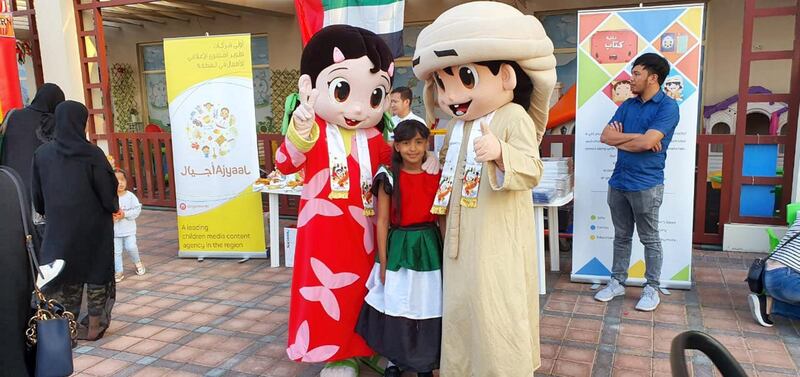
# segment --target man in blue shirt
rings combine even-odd
[[[633,230],[635,225],[641,241],[645,248],[646,283],[636,309],[644,311],[654,311],[660,302],[658,291],[663,255],[659,231],[659,210],[663,197],[664,170],[667,150],[679,120],[679,108],[677,102],[662,91],[661,87],[671,69],[668,61],[659,55],[647,52],[633,62],[631,88],[636,97],[625,100],[601,134],[600,142],[618,148],[618,155],[614,171],[610,179],[607,198],[615,231],[612,276],[608,284],[594,296],[596,300],[606,302],[625,293],[625,283],[630,262]]]

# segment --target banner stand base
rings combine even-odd
[[[234,259],[239,259],[238,263],[251,259],[267,259],[269,254],[265,251],[255,252],[224,252],[202,251],[179,251],[178,258],[192,258],[197,259],[198,262],[203,262],[205,258]]]
[[[601,284],[607,283],[611,277],[603,276],[570,274],[570,282],[580,283]],[[692,281],[683,281],[661,280],[661,287],[672,289],[691,290],[692,286]],[[635,286],[639,287],[643,286],[646,280],[641,278],[629,278],[626,282],[626,286]]]

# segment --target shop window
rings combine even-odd
[[[166,131],[170,130],[169,112],[167,98],[163,43],[148,43],[138,45],[141,74],[142,99],[145,103],[144,110],[144,116],[145,122],[155,124]],[[271,74],[269,66],[268,40],[266,35],[253,35],[251,39],[251,49],[253,73],[253,80],[256,121],[257,126],[269,124],[272,120],[271,98],[272,94],[271,85]]]

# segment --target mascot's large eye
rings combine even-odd
[[[329,83],[329,91],[330,97],[334,98],[338,102],[343,102],[347,100],[349,96],[350,92],[350,86],[346,79],[342,78],[336,78]]]
[[[479,82],[478,74],[474,66],[470,65],[466,65],[464,66],[460,66],[458,70],[458,74],[461,81],[464,86],[469,89],[473,89],[475,85]]]
[[[382,103],[386,95],[385,89],[382,87],[378,87],[373,90],[373,91],[370,97],[370,105],[374,108],[378,108]]]

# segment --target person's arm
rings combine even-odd
[[[309,135],[310,140],[300,136],[295,129],[293,118],[290,122],[284,141],[279,148],[276,154],[276,162],[275,166],[281,173],[286,175],[295,173],[299,171],[303,168],[307,158],[307,153],[311,151],[318,139],[320,130],[318,125],[314,123]]]
[[[636,134],[624,134],[623,121],[627,106],[627,102],[619,106],[610,120],[602,132],[600,138],[601,143],[611,146],[616,146],[631,140]]]
[[[139,217],[141,212],[142,206],[137,197],[132,193],[129,194],[129,200],[133,205],[125,211],[124,215],[126,219],[130,220],[134,220]]]
[[[600,137],[600,141],[605,144],[611,146],[618,146],[625,143],[629,142],[641,134],[631,133],[624,133],[622,124],[616,121],[611,121],[603,130]]]
[[[104,167],[93,165],[91,165],[92,177],[92,185],[101,205],[107,212],[112,214],[118,212],[119,208],[119,201],[117,193],[118,182],[115,175],[108,169]]]
[[[630,140],[616,146],[618,149],[630,152],[637,153],[649,151],[661,151],[661,141],[665,135],[662,132],[654,129],[650,129],[644,134],[639,134]]]
[[[391,196],[385,192],[383,187],[384,183],[381,183],[378,190],[377,222],[376,226],[378,253],[378,257],[380,265],[380,274],[381,282],[385,284],[385,276],[387,261],[387,253],[388,235],[390,223],[390,216]]]
[[[506,129],[498,138],[501,151],[500,158],[484,165],[488,170],[487,175],[492,189],[496,191],[508,191],[529,190],[536,186],[541,178],[543,171],[543,164],[540,158],[536,130],[531,118],[526,116],[510,119]]]
[[[665,135],[670,134],[674,131],[678,124],[680,117],[680,113],[678,105],[674,100],[664,99],[655,116],[648,126],[645,133],[628,142],[618,146],[620,150],[637,153],[650,151],[657,152],[661,151],[662,147],[661,142]]]

